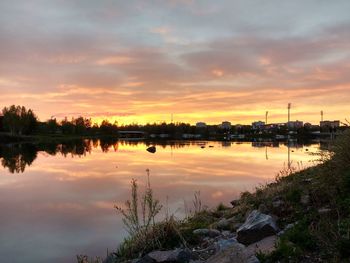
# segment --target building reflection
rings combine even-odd
[[[199,146],[210,146],[207,148],[213,148],[213,142],[203,141],[171,141],[161,140],[149,141],[127,140],[118,140],[110,138],[103,138],[99,139],[94,139],[72,140],[64,143],[18,144],[0,144],[0,157],[1,163],[4,168],[7,168],[10,173],[23,173],[26,167],[31,165],[37,157],[38,152],[43,152],[52,156],[60,155],[66,157],[82,157],[92,153],[93,149],[97,150],[100,149],[102,153],[117,152],[121,149],[138,149],[143,150],[150,146],[155,146],[162,149],[170,148],[171,157],[173,154],[173,150],[184,148],[193,148],[194,145],[197,150]],[[291,152],[297,149],[307,146],[315,145],[315,142],[306,143],[299,143],[299,142],[291,140],[287,142],[269,141],[250,142],[252,143],[242,142],[234,142],[228,141],[216,142],[218,143],[216,147],[220,144],[222,148],[232,147],[233,146],[243,144],[250,144],[251,148],[265,148],[264,154],[265,160],[269,159],[269,149],[278,148],[282,146],[287,148],[288,164],[289,168],[291,164]],[[320,148],[324,150],[328,149],[328,143],[322,143]],[[200,150],[205,151],[205,149]]]

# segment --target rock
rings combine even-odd
[[[251,244],[246,248],[249,254],[255,255],[256,253],[261,252],[265,254],[268,254],[272,252],[276,249],[275,244],[276,246],[277,237],[275,234],[274,236],[270,236],[263,239],[255,243]]]
[[[156,263],[156,261],[148,256],[149,255],[145,255],[145,256],[139,259],[133,260],[132,263]]]
[[[321,214],[327,214],[331,212],[333,210],[329,208],[320,208],[319,210],[318,208],[318,213]]]
[[[197,229],[193,231],[193,234],[196,235],[212,237],[216,237],[220,235],[221,233],[220,231],[213,229]]]
[[[238,242],[235,238],[231,238],[229,239],[219,239],[216,243],[216,250],[219,251],[225,250],[227,249]]]
[[[304,205],[308,205],[310,202],[310,196],[307,194],[305,194],[301,196],[300,202]]]
[[[232,238],[235,236],[231,231],[222,231],[221,234],[221,236],[227,239]]]
[[[216,223],[216,227],[219,229],[224,230],[228,230],[230,227],[230,222],[226,219],[224,218],[220,220]]]
[[[247,245],[258,241],[264,238],[275,234],[278,232],[278,228],[274,219],[269,215],[263,214],[256,210],[255,210],[250,213],[245,222],[237,231],[237,240],[241,243]]]
[[[238,243],[235,243],[231,245],[231,246],[224,250],[220,251],[216,254],[210,257],[206,262],[207,263],[259,263],[259,261],[254,255],[250,255],[243,245]]]
[[[247,263],[260,263],[259,259],[254,255],[253,255],[249,257],[247,261]]]
[[[146,149],[146,150],[151,153],[155,153],[156,151],[156,147],[155,146],[151,146]]]
[[[285,204],[283,200],[275,200],[277,201],[273,201],[272,204],[273,208],[279,208],[283,206]]]
[[[158,263],[187,263],[191,260],[192,255],[191,251],[187,249],[174,249],[176,250],[160,251],[153,251],[147,254],[147,256],[153,260]]]

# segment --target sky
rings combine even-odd
[[[225,120],[243,124],[265,119],[265,112],[269,110],[269,122],[281,122],[287,120],[287,104],[292,102],[292,118],[315,123],[320,121],[320,111],[323,110],[325,119],[350,119],[350,0],[295,0],[291,1],[269,0],[167,0],[120,0],[79,0],[24,0],[10,1],[2,0],[0,4],[0,107],[17,104],[33,109],[41,121],[54,117],[60,119],[82,116],[91,117],[97,122],[105,118],[122,124],[170,121],[172,113],[174,121],[194,123],[201,121],[214,124]]]

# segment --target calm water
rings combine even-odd
[[[263,144],[216,142],[174,142],[157,146],[157,152],[153,154],[146,151],[147,145],[142,142],[85,141],[66,145],[24,145],[0,146],[0,212],[0,254],[1,262],[75,262],[76,254],[105,255],[107,249],[113,250],[126,234],[121,222],[121,218],[113,208],[114,204],[122,204],[129,196],[130,180],[136,177],[142,190],[146,180],[146,169],[150,169],[152,185],[156,196],[163,201],[167,199],[172,212],[180,218],[184,212],[185,202],[190,205],[194,192],[199,190],[204,204],[212,207],[220,202],[227,204],[242,191],[254,189],[257,185],[273,180],[278,170],[288,163],[288,151],[290,163],[302,162],[304,166],[309,166],[318,157],[309,154],[319,149],[319,143],[306,146],[296,145],[289,147],[283,144]]]

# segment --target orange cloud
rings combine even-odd
[[[128,64],[133,63],[135,60],[133,58],[125,56],[110,56],[112,57],[107,57],[100,59],[96,62],[98,66],[99,65],[103,66],[105,65],[109,65],[118,64],[116,65]]]

